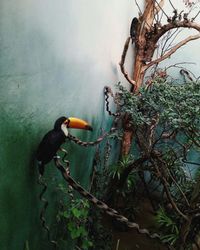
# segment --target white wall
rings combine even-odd
[[[3,58],[1,58],[2,68],[2,77],[6,75],[15,82],[18,77],[20,87],[24,89],[27,101],[33,111],[33,102],[36,102],[34,106],[41,106],[38,111],[43,115],[48,114],[50,121],[57,114],[81,115],[90,117],[97,114],[101,109],[102,103],[102,93],[104,85],[112,85],[118,82],[121,77],[118,65],[125,40],[129,34],[129,25],[133,16],[137,13],[133,3],[129,1],[103,0],[96,1],[90,0],[45,0],[41,1],[37,0],[24,0],[12,1],[3,0],[1,3],[1,15],[2,25],[1,29]],[[22,87],[22,82],[27,85]],[[9,87],[8,91],[12,91]]]
[[[189,42],[178,50],[169,58],[168,59],[163,61],[160,65],[160,67],[167,67],[170,65],[185,62],[194,63],[192,64],[185,64],[179,65],[177,66],[182,66],[186,68],[192,72],[196,77],[200,76],[200,62],[199,58],[200,54],[200,39]],[[171,0],[171,1],[173,5],[176,9],[178,9],[179,14],[183,9],[183,13],[186,12],[186,13],[190,11],[190,13],[188,16],[189,20],[190,19],[196,15],[200,9],[200,3],[196,4],[192,9],[186,7],[183,1],[184,0]],[[198,34],[198,31],[197,31],[193,29],[182,28],[181,31],[182,30],[177,36],[172,45],[174,45],[188,36]],[[169,17],[174,15],[173,14],[173,8],[168,0],[166,0],[165,3],[164,8],[165,12]],[[168,71],[173,77],[179,79],[180,77],[180,73],[179,75],[180,68],[172,68]],[[194,21],[200,23],[200,15],[198,15],[198,17]],[[163,16],[163,23],[166,23],[166,18],[164,13]]]

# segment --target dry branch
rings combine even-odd
[[[164,188],[165,191],[168,199],[175,211],[183,218],[187,221],[189,220],[187,216],[180,210],[175,202],[172,197],[168,187],[168,183],[165,177],[162,176],[161,178]]]
[[[162,26],[163,27],[159,29],[157,34],[155,36],[155,41],[158,41],[160,38],[161,37],[168,31],[175,28],[191,28],[196,30],[200,32],[200,24],[188,20],[187,22],[185,21],[181,21],[171,22],[167,24]]]
[[[173,182],[179,190],[183,197],[188,207],[190,206],[190,204],[185,194],[178,183],[177,182],[169,170],[168,169],[168,173]]]
[[[159,58],[152,61],[146,65],[144,67],[145,71],[146,70],[153,65],[159,63],[164,60],[168,58],[174,53],[181,47],[183,46],[190,41],[195,40],[200,38],[200,34],[192,36],[190,36],[180,42],[169,51],[165,54]]]
[[[127,80],[128,82],[134,86],[135,86],[136,82],[129,77],[131,76],[129,76],[127,71],[125,69],[124,65],[126,57],[126,56],[128,49],[131,37],[128,37],[125,43],[123,51],[121,58],[121,60],[119,64],[121,69],[121,71],[124,76]]]

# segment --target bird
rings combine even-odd
[[[136,35],[138,24],[139,23],[138,18],[134,17],[132,20],[130,30],[130,36],[132,40],[132,44],[134,42]]]
[[[70,117],[68,118],[64,116],[62,116],[55,121],[54,128],[46,133],[41,141],[38,146],[36,153],[36,158],[38,162],[38,167],[39,173],[42,177],[44,173],[45,165],[48,163],[55,157],[57,152],[68,136],[68,128],[72,128],[79,129],[88,130],[92,131],[93,130],[91,126],[85,121],[81,119],[74,117]]]

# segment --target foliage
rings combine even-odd
[[[119,181],[121,177],[121,175],[126,168],[134,161],[134,159],[133,155],[129,154],[131,155],[123,156],[121,160],[120,160],[115,164],[110,166],[109,177],[110,175],[112,179],[117,178]],[[126,197],[130,192],[133,193],[134,191],[134,189],[138,180],[138,176],[137,172],[135,172],[131,171],[133,172],[129,174],[126,180],[126,183],[124,183],[123,188],[120,190],[115,190],[123,196]]]
[[[169,126],[174,129],[183,129],[188,132],[191,130],[195,131],[199,133],[200,117],[200,107],[199,103],[200,95],[200,82],[192,82],[184,84],[176,84],[168,82],[165,79],[159,78],[155,79],[150,88],[144,87],[140,88],[140,94],[134,95],[120,85],[119,87],[121,98],[121,111],[130,114],[134,126],[140,126],[146,124],[151,124],[151,120],[155,115],[159,115],[159,123]],[[196,138],[198,140],[197,135]]]
[[[137,170],[148,174],[151,183],[158,185],[161,199],[155,206],[165,206],[167,203],[170,207],[170,217],[168,211],[161,207],[157,213],[156,220],[163,233],[162,237],[163,241],[174,245],[181,236],[177,225],[185,222],[185,218],[189,218],[191,213],[191,205],[197,209],[199,200],[199,177],[199,172],[192,176],[187,168],[188,164],[194,164],[187,161],[189,152],[198,153],[200,148],[200,82],[187,82],[182,84],[170,81],[166,78],[157,77],[151,80],[151,84],[141,87],[138,93],[132,93],[125,88],[120,83],[118,86],[118,110],[121,114],[122,120],[125,114],[130,125],[129,130],[132,130],[134,136],[132,142],[136,151],[133,154],[132,158],[126,157],[112,166],[110,173],[111,178],[116,182],[120,183],[120,188],[126,186],[121,184],[121,176],[126,184],[134,171],[130,166],[131,162],[135,170],[134,176],[137,176]],[[191,224],[188,223],[186,235],[190,235],[195,226],[192,220]],[[149,188],[146,181],[144,173],[144,183],[146,190]],[[135,179],[133,182],[137,193],[137,187]],[[148,194],[150,200],[152,199],[150,191]],[[129,164],[129,173],[126,170]],[[138,167],[134,164],[138,162]],[[119,193],[123,193],[122,189]],[[195,163],[196,167],[199,164]]]
[[[122,189],[111,187],[117,194],[117,199],[114,200],[117,209],[117,205],[121,206],[122,212],[129,218],[135,214],[135,193],[139,192],[138,187],[139,175],[139,171],[143,173],[144,186],[147,190],[149,185],[145,185],[145,174],[148,173],[150,179],[152,178],[154,183],[159,184],[162,197],[156,206],[165,206],[165,204],[171,204],[171,209],[169,214],[164,208],[160,208],[157,212],[156,221],[163,234],[162,239],[164,242],[175,245],[180,236],[180,232],[177,225],[183,221],[182,214],[187,216],[187,212],[190,209],[188,205],[192,198],[194,187],[197,181],[190,176],[185,168],[187,160],[187,155],[189,150],[196,151],[199,147],[200,139],[200,84],[197,82],[191,82],[183,84],[176,84],[161,78],[155,78],[151,86],[146,86],[141,88],[139,94],[133,94],[120,85],[118,87],[119,113],[128,115],[134,135],[133,142],[136,146],[136,152],[124,157],[108,168],[106,164],[109,152],[105,152],[103,166],[99,152],[95,161],[95,175],[92,179],[93,188],[92,193],[96,193],[97,197],[105,194],[108,177],[110,177],[112,183],[124,181]],[[106,232],[99,215],[95,216],[87,202],[83,200],[72,198],[62,205],[57,217],[59,222],[62,222],[70,236],[81,249],[103,249],[105,240],[110,242],[111,234]],[[134,172],[130,166],[144,157],[146,155],[145,161],[138,161],[138,168],[136,165]],[[130,171],[127,175],[123,175],[128,168]],[[114,135],[115,139],[121,140],[121,137]],[[188,225],[188,230],[192,230],[193,226]],[[107,249],[111,249],[111,246],[107,244]],[[169,194],[166,198],[166,189]],[[61,192],[66,192],[65,188]],[[151,195],[149,191],[149,200]],[[177,205],[178,209],[174,209]],[[175,206],[172,206],[172,201]]]
[[[121,174],[126,167],[133,161],[133,156],[131,155],[126,155],[128,156],[123,156],[121,160],[115,164],[110,167],[110,172],[109,174],[112,178],[117,177],[119,180],[121,175]]]
[[[165,210],[161,207],[157,212],[156,218],[156,222],[161,230],[162,230],[162,235],[161,239],[166,243],[170,243],[171,245],[175,245],[175,244],[179,237],[179,230],[177,225],[175,221],[166,214]]]
[[[93,246],[93,244],[89,237],[88,233],[87,222],[88,224],[89,211],[90,207],[88,201],[84,199],[80,199],[79,198],[75,199],[71,199],[70,201],[66,201],[66,203],[62,205],[57,215],[57,221],[60,222],[64,223],[65,226],[69,234],[71,239],[82,249],[88,249]],[[60,183],[59,188],[62,192],[66,192],[66,190]]]
[[[159,167],[159,172],[165,174],[167,179],[174,179],[169,186],[172,193],[176,194],[175,197],[181,196],[180,189],[187,194],[191,193],[191,189],[195,182],[187,173],[185,168],[187,160],[188,151],[198,152],[200,148],[200,82],[190,82],[182,84],[177,84],[170,82],[162,78],[155,78],[151,86],[141,88],[139,94],[133,94],[120,85],[118,86],[120,95],[120,101],[119,105],[122,113],[128,114],[135,136],[135,142],[139,150],[137,155],[144,154],[148,154],[150,166],[155,168],[155,164],[160,166],[162,161],[162,168]],[[120,168],[115,171],[119,176],[124,169]],[[153,156],[149,155],[151,151],[154,152]],[[155,152],[160,155],[155,157]],[[150,169],[148,166],[146,170]],[[152,174],[152,167],[150,171]]]

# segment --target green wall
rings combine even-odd
[[[104,85],[113,85],[119,81],[121,77],[119,71],[118,63],[120,59],[123,44],[128,34],[128,25],[132,17],[133,7],[128,0],[124,1],[63,0],[54,1],[50,0],[1,0],[0,5],[0,99],[1,106],[0,135],[1,140],[0,151],[0,250],[19,250],[24,249],[24,245],[27,240],[31,250],[50,249],[39,221],[40,203],[38,197],[40,189],[37,183],[37,168],[34,159],[34,154],[38,144],[45,132],[52,128],[55,119],[62,115],[79,117],[88,120],[94,127],[94,133],[86,132],[82,133],[75,131],[70,131],[84,140],[95,140],[100,132],[100,127],[106,128],[106,122],[111,122],[104,111],[103,90]],[[76,146],[70,149],[70,143],[68,143],[69,155],[73,176],[86,186],[92,163],[94,149],[87,149]],[[51,202],[48,208],[47,219],[49,225],[54,219],[54,187],[48,187],[48,198]],[[61,181],[60,173],[50,164],[45,173],[49,180],[55,177]]]

